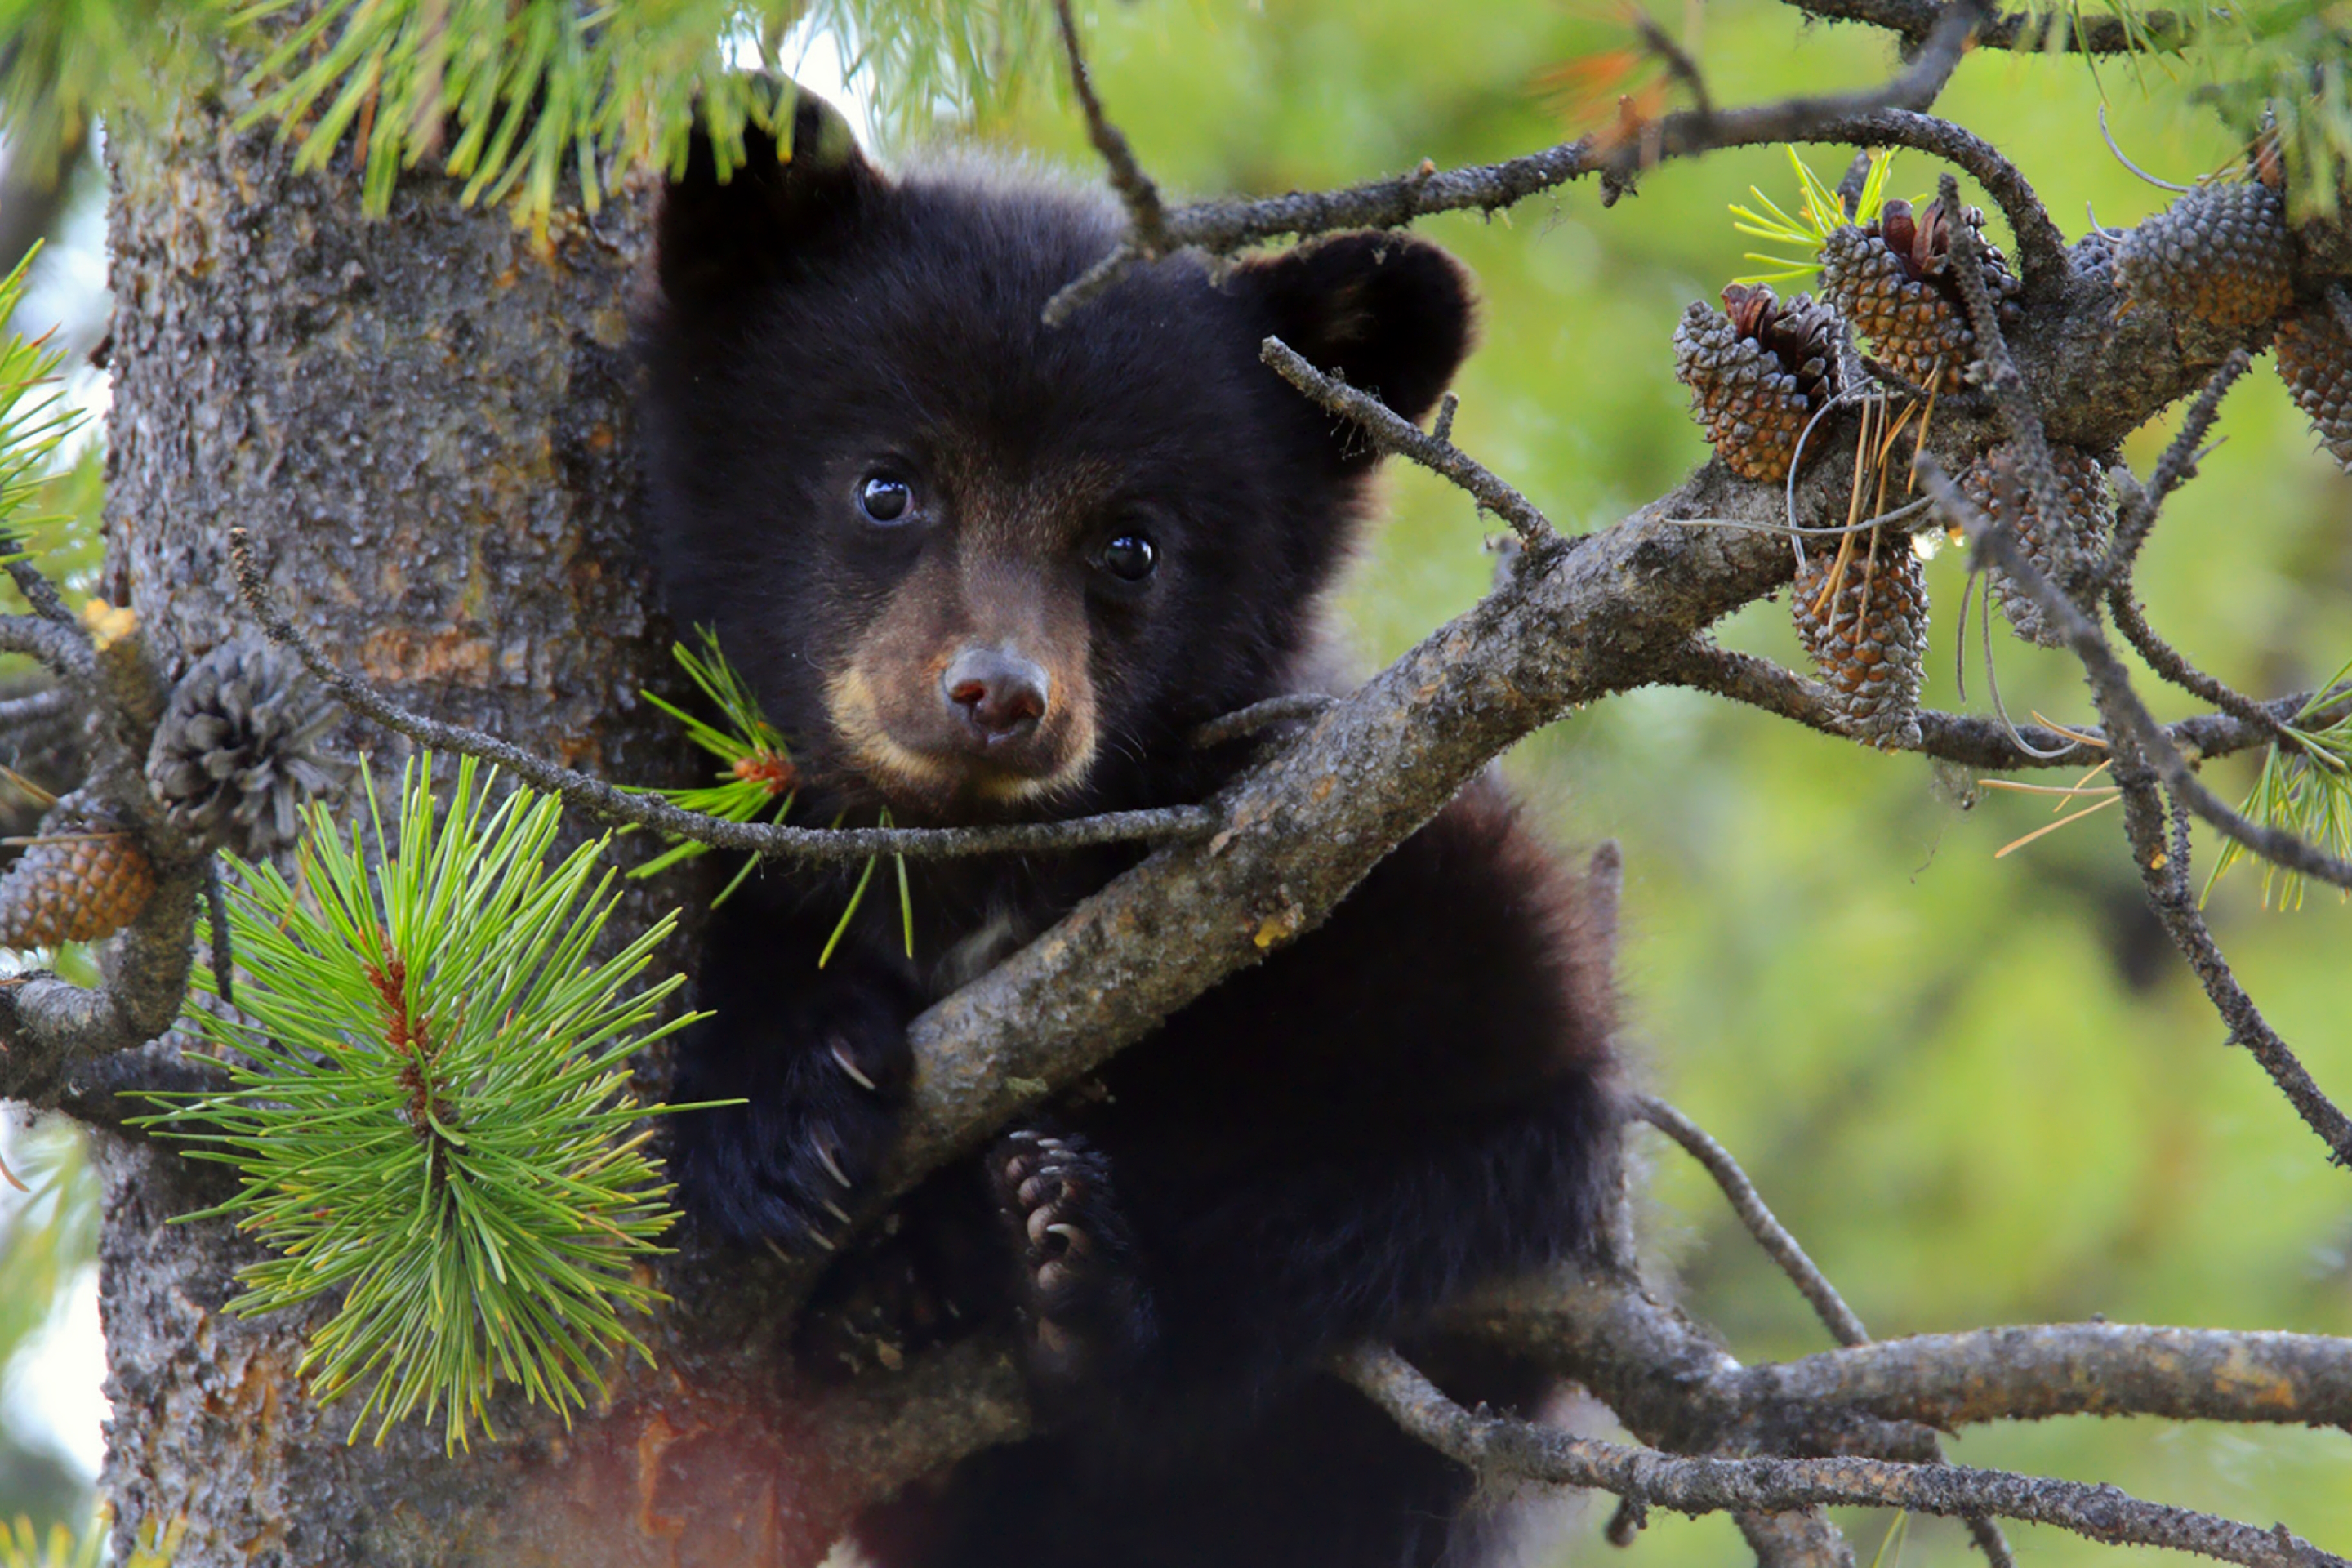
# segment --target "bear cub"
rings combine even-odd
[[[679,626],[709,626],[795,750],[798,821],[956,826],[1202,801],[1247,763],[1255,742],[1197,747],[1202,723],[1312,683],[1319,605],[1367,512],[1376,455],[1259,363],[1270,333],[1413,420],[1431,410],[1469,348],[1474,307],[1463,268],[1412,236],[1350,233],[1217,269],[1189,255],[1137,268],[1056,328],[1040,321],[1046,300],[1112,249],[1123,229],[1115,204],[991,162],[953,162],[892,178],[870,165],[831,109],[800,94],[786,157],[755,133],[745,166],[722,182],[704,143],[666,194],[646,348],[648,491],[670,606]],[[1544,1381],[1494,1356],[1432,1342],[1424,1320],[1468,1284],[1572,1258],[1592,1239],[1615,1163],[1606,933],[1484,780],[1386,859],[1324,926],[1194,1002],[1053,1112],[908,1197],[898,1235],[835,1267],[921,1277],[944,1322],[1012,1324],[1026,1354],[1041,1435],[973,1458],[860,1522],[862,1550],[889,1566],[1394,1568],[1475,1554],[1452,1521],[1470,1479],[1318,1367],[1330,1350],[1369,1335],[1398,1339],[1458,1396],[1528,1407]],[[697,978],[711,1018],[681,1040],[677,1097],[747,1101],[678,1119],[671,1163],[691,1215],[721,1235],[802,1250],[842,1248],[850,1203],[889,1149],[910,1074],[905,1031],[914,1015],[1025,942],[1141,855],[1124,847],[908,864],[911,957],[887,867],[821,969],[857,870],[771,866],[714,912]]]

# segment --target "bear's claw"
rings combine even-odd
[[[1031,1339],[1033,1373],[1050,1382],[1066,1381],[1129,1357],[1149,1334],[1142,1294],[1133,1271],[1134,1254],[1129,1229],[1116,1205],[1107,1158],[1082,1137],[1025,1129],[1006,1135],[991,1161],[991,1175],[1002,1213],[1017,1239],[1021,1257],[1022,1315]]]

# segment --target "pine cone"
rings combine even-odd
[[[146,768],[150,787],[177,826],[257,859],[293,841],[300,832],[299,807],[307,798],[338,785],[349,765],[319,745],[338,717],[334,703],[310,688],[296,668],[269,645],[238,641],[206,653],[180,680],[156,729]]]
[[[1734,285],[1723,290],[1727,315],[1694,301],[1675,335],[1676,377],[1691,389],[1694,415],[1727,466],[1745,478],[1770,483],[1786,478],[1806,423],[1835,393],[1839,384],[1838,321],[1833,312],[1802,293],[1782,306],[1769,287]]]
[[[2190,313],[2221,328],[2249,326],[2271,320],[2291,304],[2290,239],[2283,196],[2260,181],[2206,185],[2188,192],[2163,213],[2149,217],[2122,237],[2116,259],[2117,281],[2131,301]]]
[[[1898,375],[1930,390],[1955,391],[1975,353],[1975,337],[1967,323],[1966,308],[1950,271],[1951,220],[1939,199],[1914,215],[1907,201],[1886,202],[1881,216],[1865,226],[1843,226],[1831,233],[1822,248],[1822,289],[1830,302],[1874,343],[1879,357]],[[1986,283],[1994,300],[2011,315],[2020,286],[1999,250],[1984,247]],[[1960,217],[1973,227],[1981,227],[1981,215],[1969,208]]]
[[[2324,447],[2342,465],[2352,470],[2352,336],[2329,312],[2314,310],[2281,322],[2276,332],[2277,368],[2297,406],[2310,418]]]
[[[1916,719],[1928,626],[1925,571],[1906,533],[1884,527],[1856,537],[1841,572],[1835,550],[1810,552],[1794,583],[1793,618],[1801,640],[1832,689],[1848,729],[1858,738],[1883,748],[1917,744],[1920,733]]]
[[[0,948],[17,950],[97,940],[130,923],[145,906],[155,888],[152,864],[133,836],[77,795],[63,799],[43,822],[42,834],[0,878]]]
[[[2053,445],[2049,448],[2067,508],[2055,529],[2047,525],[2020,474],[2012,447],[2006,443],[1990,449],[1960,479],[1959,489],[1994,521],[2010,523],[2032,563],[2087,610],[2112,531],[2114,510],[2102,467],[2092,455],[2074,447]],[[1995,574],[1989,590],[2019,637],[2043,647],[2060,647],[2064,639],[2048,624],[2041,607],[2004,574]],[[2016,500],[2016,515],[2011,515],[2011,497]]]

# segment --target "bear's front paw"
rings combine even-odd
[[[745,1102],[687,1113],[677,1130],[676,1176],[688,1209],[732,1239],[759,1239],[792,1253],[833,1252],[850,1230],[857,1195],[871,1180],[895,1134],[899,1094],[887,1052],[859,1048],[851,1037],[829,1034],[762,1073],[735,1077]],[[694,1081],[704,1074],[681,1072],[677,1099],[720,1098],[722,1086]]]
[[[1022,1260],[1022,1301],[1033,1374],[1050,1384],[1115,1372],[1151,1337],[1148,1304],[1135,1272],[1136,1258],[1131,1234],[1115,1202],[1107,1159],[1077,1135],[1025,1130],[1008,1134],[992,1154],[989,1166],[1001,1211],[1016,1236]]]

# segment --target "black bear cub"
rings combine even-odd
[[[893,179],[868,165],[833,111],[802,95],[786,159],[755,135],[746,165],[722,183],[704,145],[668,191],[659,229],[659,299],[646,327],[650,499],[675,618],[709,626],[796,750],[799,821],[948,825],[1068,816],[1204,799],[1247,761],[1253,743],[1196,747],[1202,722],[1311,681],[1318,605],[1366,512],[1375,455],[1260,364],[1270,333],[1413,419],[1431,409],[1468,349],[1473,307],[1461,267],[1421,239],[1349,234],[1216,270],[1188,255],[1137,269],[1056,328],[1040,321],[1046,300],[1117,244],[1121,215],[1108,201],[988,162],[952,163]],[[971,1459],[862,1521],[860,1545],[881,1563],[1079,1568],[1391,1568],[1475,1554],[1453,1521],[1470,1479],[1318,1367],[1330,1350],[1367,1336],[1400,1338],[1459,1396],[1527,1407],[1541,1380],[1414,1332],[1466,1284],[1570,1258],[1593,1237],[1616,1139],[1604,941],[1492,784],[1479,783],[1386,860],[1324,926],[1186,1008],[1053,1113],[910,1197],[888,1267],[920,1270],[958,1324],[1012,1323],[1027,1354],[1042,1435]],[[1041,931],[1139,855],[1122,849],[910,865],[911,957],[887,866],[822,969],[855,874],[772,867],[715,912],[698,978],[711,1019],[682,1044],[677,1095],[749,1101],[679,1121],[672,1164],[692,1215],[721,1234],[798,1249],[843,1247],[850,1202],[888,1150],[910,1072],[904,1033],[912,1016]]]

